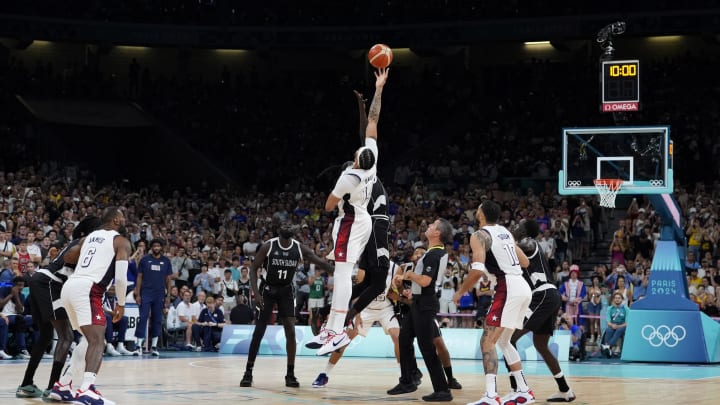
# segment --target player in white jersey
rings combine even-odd
[[[487,315],[481,339],[481,345],[486,384],[486,393],[483,397],[472,405],[529,404],[536,401],[524,377],[519,354],[510,341],[514,331],[523,327],[524,321],[532,296],[531,289],[523,277],[522,267],[529,266],[529,260],[522,250],[517,246],[511,233],[504,227],[497,224],[501,211],[499,205],[492,201],[485,201],[478,208],[476,216],[481,228],[471,235],[470,244],[472,251],[472,263],[470,272],[454,297],[456,304],[464,293],[472,288],[484,273],[491,279],[496,279],[496,285],[492,303]],[[500,347],[510,370],[517,383],[517,390],[502,398],[498,397],[496,380],[498,363],[496,344]]]
[[[375,322],[379,323],[386,335],[390,336],[393,342],[395,357],[399,364],[399,339],[400,326],[395,312],[395,308],[391,300],[386,296],[390,289],[396,270],[400,267],[392,261],[387,273],[385,290],[366,306],[357,316],[361,320],[355,322],[355,327],[347,332],[351,341],[358,335],[366,337],[372,326]],[[340,359],[345,351],[346,346],[339,350],[332,353],[329,359],[324,372],[320,373],[311,385],[316,388],[323,387],[328,383],[330,372]]]
[[[325,354],[339,349],[348,344],[350,340],[344,330],[346,317],[352,292],[352,284],[351,277],[354,266],[358,261],[369,239],[372,228],[372,221],[367,206],[376,177],[378,153],[377,142],[377,128],[381,104],[381,94],[389,73],[389,69],[381,69],[375,73],[376,78],[375,93],[370,108],[366,130],[365,146],[358,149],[355,153],[353,165],[342,172],[326,201],[325,210],[330,213],[338,206],[338,215],[334,222],[332,234],[334,243],[333,251],[326,257],[335,261],[334,288],[330,311],[326,327],[306,345],[311,348],[319,348],[318,355]]]
[[[106,399],[95,389],[95,379],[100,367],[105,346],[105,334],[106,320],[102,305],[103,294],[114,279],[117,291],[126,291],[128,262],[131,251],[130,242],[123,235],[125,231],[125,216],[117,207],[108,207],[103,211],[101,228],[89,234],[83,242],[75,271],[63,286],[61,296],[73,329],[80,331],[83,337],[73,353],[68,369],[60,379],[61,389],[70,389],[71,382],[83,381],[75,395],[74,404],[114,404]],[[113,312],[113,322],[119,321],[124,314],[125,294],[118,294],[118,301]]]

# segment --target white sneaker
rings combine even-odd
[[[4,350],[0,350],[0,359],[8,360],[13,359],[13,356],[8,355]]]
[[[124,343],[118,343],[117,350],[121,355],[126,356],[132,355],[133,353],[125,348]]]
[[[535,402],[535,398],[532,390],[525,392],[519,391],[509,394],[502,398],[501,405],[531,404]]]
[[[132,356],[141,357],[142,357],[143,353],[142,348],[138,347],[137,349],[131,352],[132,354]]]
[[[518,391],[512,391],[500,398],[500,404],[503,404],[507,402],[508,401],[512,400],[517,392]]]
[[[121,356],[121,353],[118,352],[111,343],[107,343],[106,345],[106,349],[105,353],[110,356],[115,357]]]
[[[574,393],[571,389],[566,392],[560,392],[560,391],[554,394],[547,398],[547,402],[571,402],[576,399],[576,397]]]
[[[305,346],[310,349],[318,349],[322,347],[326,342],[331,333],[332,332],[324,327],[321,329],[319,334],[314,336],[311,340],[306,343]]]
[[[331,338],[328,338],[325,344],[317,351],[316,355],[321,356],[338,350],[348,345],[351,340],[345,331],[335,335]]]
[[[151,347],[150,352],[151,356],[155,357],[159,357],[160,355],[160,354],[156,347]]]
[[[25,349],[24,349],[19,352],[19,357],[22,359],[30,359],[31,357],[30,353]]]
[[[501,398],[497,396],[493,397],[489,397],[485,392],[485,396],[478,400],[478,401],[467,403],[467,405],[499,405],[501,404],[500,399]]]

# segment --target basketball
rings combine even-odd
[[[372,66],[379,69],[388,67],[391,63],[393,59],[393,55],[392,51],[388,45],[382,44],[376,44],[369,49],[368,56],[368,60]]]

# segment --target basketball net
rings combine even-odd
[[[622,185],[623,181],[622,179],[595,179],[594,182],[600,196],[600,206],[604,207],[613,208],[615,207],[615,202],[617,194],[620,189]]]

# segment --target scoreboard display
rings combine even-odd
[[[612,60],[601,62],[601,112],[639,111],[640,91],[640,71],[639,60]]]

